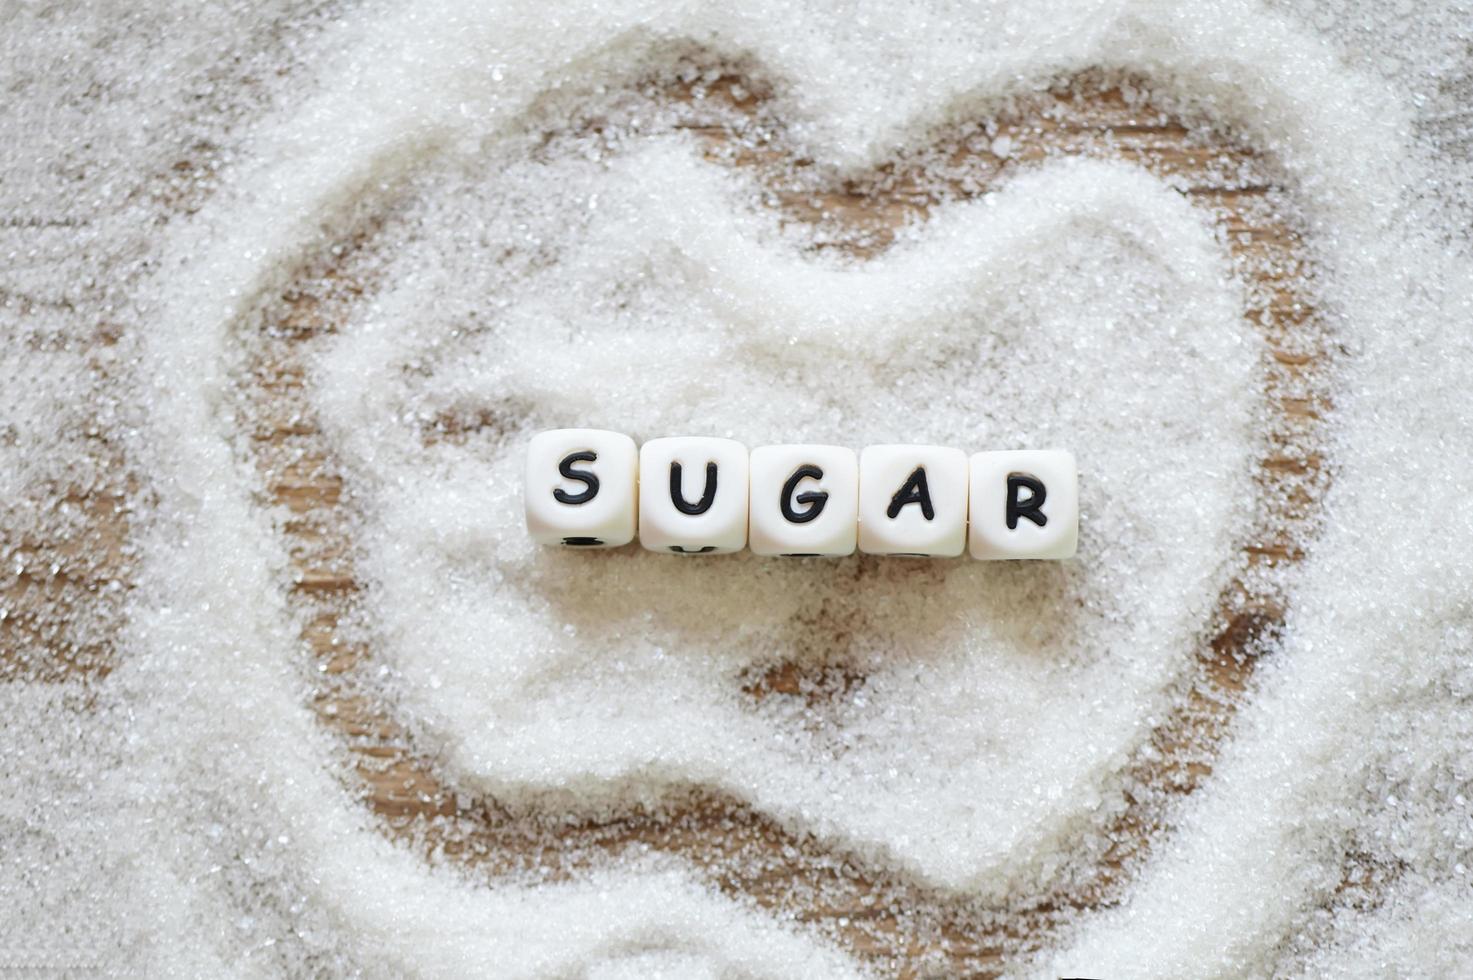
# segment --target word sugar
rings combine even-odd
[[[1078,515],[1077,472],[1072,454],[1059,450],[977,452],[969,458],[959,449],[921,445],[876,445],[857,455],[844,447],[800,444],[764,446],[750,451],[740,443],[722,438],[679,437],[654,439],[639,447],[625,434],[595,429],[558,429],[537,434],[529,445],[525,487],[526,522],[532,537],[540,543],[584,548],[619,547],[637,538],[645,549],[676,554],[722,554],[749,547],[760,556],[835,557],[854,553],[918,557],[957,557],[966,549],[976,559],[1065,559],[1076,554]]]

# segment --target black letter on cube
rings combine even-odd
[[[1041,527],[1047,525],[1047,516],[1040,511],[1047,497],[1045,485],[1035,477],[1020,473],[1012,473],[1007,476],[1006,525],[1009,530],[1015,530],[1021,516]],[[1020,502],[1018,498],[1021,488],[1025,488],[1030,492],[1029,496]]]
[[[800,524],[810,522],[818,517],[826,505],[829,495],[826,491],[807,491],[793,496],[800,481],[806,478],[821,480],[824,474],[821,468],[812,464],[804,464],[794,471],[783,486],[780,507],[782,515],[789,523]],[[791,504],[795,503],[810,505],[801,512],[795,510]]]
[[[672,462],[670,466],[670,491],[673,504],[681,513],[691,516],[703,514],[712,507],[717,487],[717,466],[715,462],[707,462],[706,467],[706,476],[702,496],[696,504],[690,504],[684,498],[682,492],[682,465],[678,462]]]
[[[569,494],[560,488],[553,489],[553,496],[558,502],[569,505],[580,505],[593,499],[598,493],[600,484],[596,475],[589,471],[572,469],[572,464],[579,461],[594,462],[597,458],[597,454],[591,451],[580,451],[568,455],[559,463],[558,471],[565,478],[585,484],[585,489],[575,494]]]
[[[888,518],[895,519],[906,505],[918,503],[921,507],[924,518],[928,521],[934,520],[935,512],[929,492],[925,468],[921,465],[913,471],[899,490],[893,496],[886,513]]]

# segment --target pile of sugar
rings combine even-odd
[[[992,892],[1050,861],[1052,839],[1103,807],[1100,790],[1192,657],[1193,638],[1213,609],[1248,485],[1257,346],[1209,231],[1179,196],[1137,174],[1100,165],[1064,167],[1017,181],[988,202],[949,210],[912,245],[860,266],[815,263],[793,252],[678,140],[602,164],[557,160],[530,166],[477,158],[405,219],[423,238],[395,252],[365,317],[336,336],[319,364],[319,403],[356,488],[372,488],[361,530],[382,660],[396,670],[391,684],[459,784],[510,802],[536,795],[566,811],[691,783],[722,788],[791,824],[899,863],[937,884]],[[803,438],[854,445],[911,439],[965,446],[1077,445],[1085,486],[1085,561],[1063,565],[784,563],[751,558],[681,563],[635,549],[591,557],[538,549],[521,529],[520,474],[530,433],[584,421],[648,436],[693,428],[758,444]],[[800,696],[754,699],[742,690],[755,675],[782,662],[865,675],[836,702],[815,710]],[[424,444],[426,422],[510,402],[520,409],[490,436]],[[548,257],[536,266],[499,256],[526,239]],[[596,196],[598,208],[574,224],[566,216]]]
[[[0,321],[9,337],[0,423],[6,562],[19,582],[38,540],[66,530],[66,482],[129,488],[127,600],[98,601],[87,634],[115,633],[112,671],[64,682],[14,678],[0,686],[1,961],[122,972],[461,972],[840,975],[860,968],[828,943],[726,895],[676,859],[629,858],[560,883],[480,883],[391,842],[353,794],[345,749],[313,719],[279,533],[240,435],[235,392],[260,310],[296,264],[377,210],[375,287],[310,361],[313,404],[353,488],[379,695],[458,788],[516,807],[598,815],[693,784],[722,790],[781,822],[923,883],[993,899],[1049,883],[1080,841],[1101,850],[1124,759],[1174,697],[1228,570],[1262,430],[1261,343],[1242,320],[1242,292],[1206,219],[1167,186],[1118,164],[1050,162],[976,203],[944,205],[893,249],[861,265],[813,254],[813,233],[779,225],[751,177],[712,165],[629,92],[629,79],[668,69],[694,43],[770,79],[796,151],[842,170],[885,158],[971,107],[1094,65],[1143,73],[1172,101],[1271,150],[1297,194],[1340,362],[1332,436],[1335,483],[1294,593],[1284,644],[1265,662],[1216,769],[1114,909],[1083,915],[1021,972],[1100,975],[1456,973],[1473,963],[1473,667],[1473,527],[1466,496],[1473,266],[1468,261],[1468,24],[1450,15],[1384,23],[1373,8],[1185,12],[1150,3],[1020,4],[976,11],[887,4],[841,11],[774,3],[736,12],[663,4],[484,10],[446,1],[324,10],[288,4],[187,14],[143,8],[118,21],[9,13],[0,191]],[[538,551],[520,533],[518,451],[531,430],[601,424],[641,437],[687,431],[766,441],[928,441],[970,448],[1064,444],[1081,458],[1085,512],[1080,561],[1066,565],[791,563]],[[785,661],[864,674],[865,682],[821,703],[743,693],[763,669]],[[493,421],[457,440],[426,439],[436,420],[488,411]],[[542,138],[572,115],[603,118],[598,135]]]

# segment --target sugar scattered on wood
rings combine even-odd
[[[751,867],[745,851],[708,863],[566,840],[559,824],[663,811],[692,789],[763,814],[838,881],[861,867],[917,888],[989,902],[1061,888],[1108,849],[1125,799],[1153,794],[1172,825],[1108,910],[1079,910],[1015,969],[1054,975],[1458,975],[1473,963],[1468,917],[1473,859],[1473,529],[1463,457],[1473,435],[1467,19],[1449,10],[1398,16],[1374,4],[1185,11],[1157,3],[1006,5],[971,12],[888,5],[841,17],[806,4],[692,8],[591,4],[550,21],[546,7],[446,3],[322,11],[288,4],[13,13],[0,37],[0,174],[0,519],[0,899],[0,965],[141,974],[463,972],[496,962],[534,973],[839,975],[860,970],[833,932],[764,911],[720,886]],[[1080,460],[1084,547],[1071,565],[675,562],[639,553],[550,555],[522,533],[518,466],[527,433],[569,423],[780,442],[796,425],[817,441],[1072,446]],[[1182,803],[1130,774],[1149,730],[1179,703],[1246,530],[1269,415],[1264,364],[1312,352],[1267,349],[1243,310],[1268,309],[1271,279],[1305,279],[1335,350],[1332,406],[1293,386],[1273,396],[1328,412],[1330,491],[1285,598],[1289,618],[1257,671],[1202,789]],[[1234,266],[1224,236],[1184,183],[1104,160],[1030,159],[1002,120],[1054,81],[1094,67],[1131,72],[1126,106],[1179,115],[1201,139],[1225,127],[1265,153],[1211,164],[1224,182],[1281,184],[1258,216],[1303,235],[1302,258],[1277,269]],[[394,718],[452,796],[445,815],[394,835],[359,800],[367,754],[316,720],[367,703]],[[327,536],[332,522],[267,506],[271,490],[328,470],[342,484],[349,545],[293,581],[281,531],[293,520]],[[243,391],[271,339],[314,329],[312,302],[332,307],[334,328],[303,344],[307,397],[267,427]],[[886,159],[909,165],[930,213],[889,234],[824,192]],[[287,593],[357,577],[363,596],[343,609],[334,639],[371,657],[319,671]],[[491,802],[524,834],[523,861],[458,862],[440,841]],[[933,140],[982,117],[966,148],[1018,168],[986,194]],[[256,441],[320,425],[333,458],[288,448],[258,471]]]

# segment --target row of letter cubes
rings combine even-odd
[[[795,557],[844,556],[859,550],[868,554],[955,558],[968,546],[977,559],[1064,559],[1075,554],[1078,518],[1077,476],[1073,456],[1060,450],[978,452],[969,458],[959,449],[919,445],[868,446],[858,455],[846,448],[821,445],[773,445],[751,450],[731,439],[691,437],[658,438],[639,447],[625,434],[593,429],[561,429],[535,435],[528,454],[525,496],[527,528],[537,542],[578,547],[618,547],[638,536],[644,549],[685,554],[729,553],[749,545],[759,555]]]

